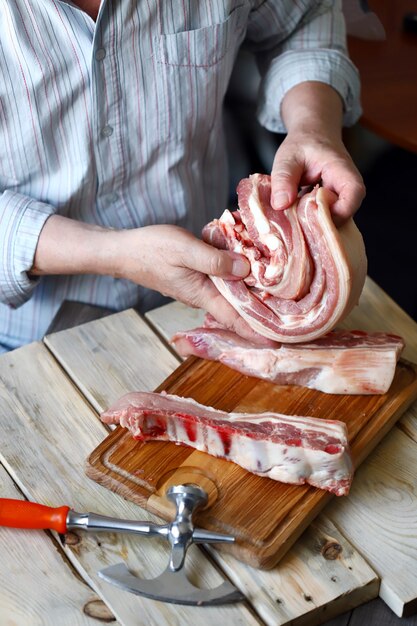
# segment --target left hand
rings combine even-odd
[[[318,183],[334,192],[337,198],[331,208],[333,219],[336,225],[340,226],[355,214],[365,196],[365,188],[362,177],[353,162],[341,139],[334,136],[326,136],[315,131],[299,132],[292,130],[288,134],[276,153],[271,174],[272,191],[271,202],[274,209],[285,209],[292,205],[297,197],[299,187]]]

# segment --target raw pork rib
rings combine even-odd
[[[120,425],[130,430],[134,438],[144,441],[151,440],[171,441],[193,447],[217,457],[221,457],[234,462],[252,473],[288,483],[299,484],[307,483],[338,495],[347,495],[353,476],[352,463],[349,452],[346,428],[344,422],[307,417],[291,416],[274,413],[251,414],[247,413],[226,413],[200,404],[191,399],[163,393],[134,392],[124,396],[100,416],[103,422]]]
[[[212,276],[212,280],[221,293],[257,333],[276,341],[290,343],[310,341],[322,336],[335,327],[357,303],[364,284],[367,268],[365,250],[361,234],[351,219],[338,230],[333,223],[327,203],[328,193],[325,189],[317,187],[310,193],[303,196],[291,207],[284,211],[274,211],[270,205],[271,186],[270,175],[255,174],[240,182],[237,189],[240,210],[232,212],[226,210],[220,218],[209,223],[203,230],[203,239],[218,248],[229,249],[245,255],[251,263],[251,273],[245,280],[229,281]]]
[[[262,347],[240,337],[234,333],[223,329],[202,327],[175,334],[171,340],[174,344],[177,351],[183,356],[195,355],[205,359],[219,361],[244,374],[264,379],[277,384],[293,384],[300,385],[328,393],[341,394],[383,394],[390,388],[395,372],[396,364],[405,343],[399,336],[380,332],[368,333],[360,331],[332,331],[314,342],[294,344],[278,344],[274,347]]]

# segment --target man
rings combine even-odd
[[[0,209],[0,346],[5,351],[41,337],[65,298],[120,310],[134,305],[146,310],[156,303],[155,291],[209,311],[216,319],[244,336],[252,336],[252,331],[214,287],[207,274],[237,279],[249,274],[248,261],[236,254],[214,249],[197,238],[203,225],[225,209],[227,190],[226,160],[222,124],[222,104],[238,49],[244,41],[255,52],[263,78],[259,96],[259,120],[271,131],[288,133],[276,156],[272,171],[273,205],[278,211],[293,203],[299,186],[320,181],[339,196],[332,208],[336,224],[354,214],[364,196],[363,182],[341,141],[341,125],[354,123],[360,115],[358,74],[346,55],[344,25],[339,2],[304,0],[170,0],[81,0],[72,3],[55,0],[7,0],[0,5]]]

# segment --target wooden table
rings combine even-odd
[[[363,115],[361,119],[362,124],[383,138],[403,148],[417,152],[417,35],[404,32],[402,24],[403,17],[407,12],[417,11],[417,3],[413,0],[369,0],[369,6],[379,18],[384,26],[387,37],[385,41],[367,41],[350,37],[348,44],[350,56],[359,70],[361,77]]]
[[[96,570],[123,560],[139,575],[150,578],[165,569],[168,549],[162,541],[111,534],[69,533],[65,539],[49,532],[0,529],[0,625],[93,625],[101,621],[127,625],[180,625],[206,626],[214,624],[278,626],[291,623],[295,625],[370,626],[417,625],[417,617],[400,620],[393,614],[406,615],[417,611],[417,406],[413,405],[357,472],[350,497],[333,500],[273,571],[257,571],[216,550],[191,547],[188,569],[195,582],[203,586],[216,586],[227,575],[246,595],[246,602],[230,606],[203,608],[164,604],[121,591],[98,578]],[[86,457],[109,432],[98,418],[98,413],[126,391],[155,389],[181,362],[166,340],[177,330],[197,326],[202,314],[174,302],[151,312],[144,319],[131,310],[48,335],[43,342],[34,343],[0,357],[0,492],[3,497],[25,498],[54,506],[69,504],[74,510],[141,519],[154,519],[152,515],[85,477],[83,468]],[[390,330],[402,334],[408,342],[404,357],[417,362],[417,325],[369,279],[359,305],[347,322],[347,326]],[[343,550],[322,551],[323,542],[337,543]]]

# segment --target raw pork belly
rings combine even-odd
[[[353,468],[348,446],[346,426],[343,422],[309,417],[291,416],[274,413],[253,414],[249,413],[229,413],[202,405],[191,399],[163,393],[134,392],[127,394],[101,415],[102,422],[120,425],[130,430],[134,438],[144,441],[151,440],[171,441],[193,447],[217,457],[221,457],[234,462],[252,473],[286,483],[301,484],[307,483],[338,495],[347,495],[353,476]]]
[[[242,338],[230,331],[218,328],[201,328],[178,333],[171,339],[177,351],[183,356],[195,355],[205,359],[219,361],[244,374],[264,379],[277,384],[291,384],[300,385],[328,393],[341,394],[383,394],[390,388],[395,372],[396,364],[405,343],[399,336],[380,332],[368,333],[360,331],[332,331],[314,342],[294,344],[278,344],[274,347],[261,347]]]
[[[255,174],[240,182],[237,189],[240,210],[232,212],[226,210],[220,218],[209,223],[203,230],[203,239],[214,246],[239,252],[247,257],[251,265],[251,273],[245,280],[230,281],[211,276],[215,286],[256,332],[275,341],[290,343],[310,341],[322,336],[335,327],[357,303],[365,281],[367,266],[364,244],[361,234],[351,219],[338,230],[333,223],[327,201],[328,193],[325,189],[317,187],[310,193],[303,196],[291,207],[284,211],[274,211],[270,205],[271,186],[270,175]]]

